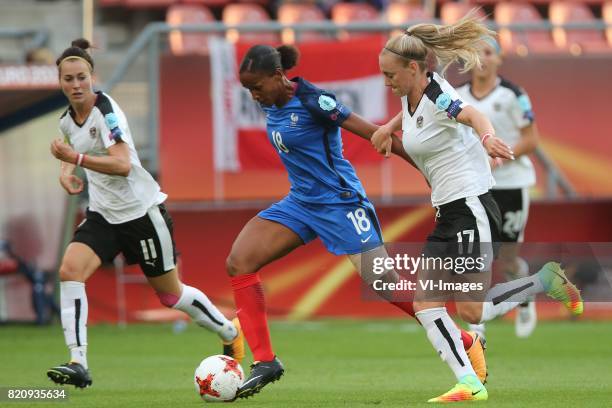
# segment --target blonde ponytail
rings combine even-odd
[[[442,74],[453,62],[461,62],[463,66],[462,73],[480,65],[479,52],[482,46],[481,41],[487,38],[495,38],[496,33],[485,26],[482,22],[483,18],[477,17],[477,9],[473,9],[463,18],[454,24],[450,25],[418,24],[408,28],[404,34],[391,38],[387,43],[383,52],[387,51],[400,56],[407,60],[416,60],[424,69],[426,59],[429,52],[434,54],[439,64],[443,66]]]

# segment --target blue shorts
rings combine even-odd
[[[305,244],[309,242],[318,236],[324,244],[328,251],[336,255],[357,254],[378,247],[383,244],[381,231],[374,207],[365,197],[361,202],[332,204],[316,204],[302,202],[289,195],[258,214],[260,218],[280,223],[298,234]]]

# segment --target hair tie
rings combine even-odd
[[[387,47],[384,47],[383,49],[396,55],[403,59],[410,61],[411,60],[419,62],[423,62],[426,60],[425,59],[408,56],[402,54],[394,50]]]
[[[396,51],[391,49],[387,47],[384,47],[384,49],[400,57],[405,59],[409,59],[409,58]]]
[[[499,43],[496,39],[492,37],[487,36],[482,39],[486,42],[495,50],[496,54],[500,55],[502,50]]]
[[[85,59],[79,56],[68,56],[59,62],[58,67],[64,62],[71,59],[80,60],[86,63],[86,64],[89,68],[90,72],[93,72],[93,68],[89,62]]]

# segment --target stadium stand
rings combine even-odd
[[[177,4],[169,7],[166,17],[167,23],[173,25],[189,24],[213,22],[216,20],[211,11],[206,7],[200,5],[190,4]],[[181,55],[195,53],[206,53],[208,50],[208,37],[218,35],[213,33],[209,34],[201,33],[186,33],[177,30],[170,33],[169,38],[171,52],[176,55]]]
[[[158,7],[161,8],[165,8],[171,6],[176,1],[172,0],[123,0],[123,6],[130,8],[154,8]]]
[[[602,14],[604,22],[607,24],[612,24],[612,1],[611,1],[604,3],[602,10]],[[608,27],[606,30],[606,36],[608,43],[608,45],[612,47],[612,27]]]
[[[280,6],[277,12],[277,18],[280,23],[286,25],[309,22],[323,21],[326,19],[321,9],[313,4],[285,3]],[[297,42],[322,41],[330,39],[329,35],[314,31],[297,33],[293,30],[288,28],[283,30],[281,34],[283,43],[291,44]]]
[[[331,14],[331,19],[336,23],[340,25],[360,21],[378,21],[380,18],[379,14],[373,6],[365,3],[337,3],[332,7]],[[342,31],[338,33],[338,38],[341,40],[358,37],[372,34]]]
[[[257,4],[238,3],[228,5],[223,9],[222,16],[222,20],[226,25],[234,26],[245,23],[258,23],[270,21],[270,17],[264,8]],[[277,33],[263,32],[240,33],[235,29],[228,29],[225,37],[230,41],[235,42],[239,41],[246,42],[278,43],[280,39]]]
[[[499,36],[500,44],[505,52],[525,56],[532,52],[539,53],[553,53],[561,51],[553,41],[549,31],[525,29],[527,30],[516,31],[505,28],[499,29]],[[522,2],[500,2],[495,7],[494,17],[496,23],[502,26],[515,23],[540,23],[544,21],[535,7],[531,4]]]
[[[231,0],[181,0],[180,3],[192,4],[196,4],[205,6],[209,7],[224,6],[231,3]],[[176,3],[178,2],[175,0],[175,4]]]
[[[124,6],[123,1],[124,0],[98,0],[98,6],[103,7],[107,7]]]
[[[392,24],[404,24],[408,25],[433,19],[433,15],[428,12],[425,8],[420,5],[401,3],[390,3],[385,12],[385,16],[387,21]],[[401,34],[402,30],[394,30],[391,35],[396,35]]]
[[[585,52],[608,52],[609,48],[606,42],[602,31],[597,29],[567,29],[559,27],[555,27],[552,32],[553,40],[558,47],[567,49],[574,55],[579,55]],[[596,21],[594,16],[590,9],[584,4],[562,1],[554,1],[549,8],[549,19],[553,25],[561,25],[569,23],[593,23]]]
[[[475,7],[473,4],[461,2],[462,3],[454,2],[443,3],[440,7],[440,18],[443,24],[451,24],[457,21],[464,16],[471,10]],[[482,8],[478,8],[477,14],[482,17],[486,17],[486,14]]]

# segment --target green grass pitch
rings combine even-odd
[[[255,397],[233,403],[243,407],[400,407],[427,406],[426,400],[448,390],[454,383],[453,376],[428,343],[421,328],[414,323],[401,320],[363,321],[341,320],[323,320],[303,323],[276,322],[272,324],[272,336],[277,352],[287,370],[281,381],[268,386]],[[541,323],[531,338],[524,340],[515,338],[512,323],[496,322],[488,326],[489,401],[483,404],[498,407],[536,406],[541,407],[591,406],[602,407],[612,403],[612,324],[604,322],[573,322]],[[221,352],[217,337],[194,325],[176,335],[169,324],[155,325],[131,325],[126,328],[103,325],[92,326],[89,330],[89,361],[94,383],[92,388],[81,391],[68,386],[69,401],[58,403],[0,403],[4,406],[117,407],[195,407],[203,405],[193,386],[193,370],[204,357]],[[64,362],[68,358],[60,326],[41,328],[18,326],[0,326],[0,387],[52,387],[44,372],[48,367]],[[244,361],[243,366],[247,372],[249,361]]]

